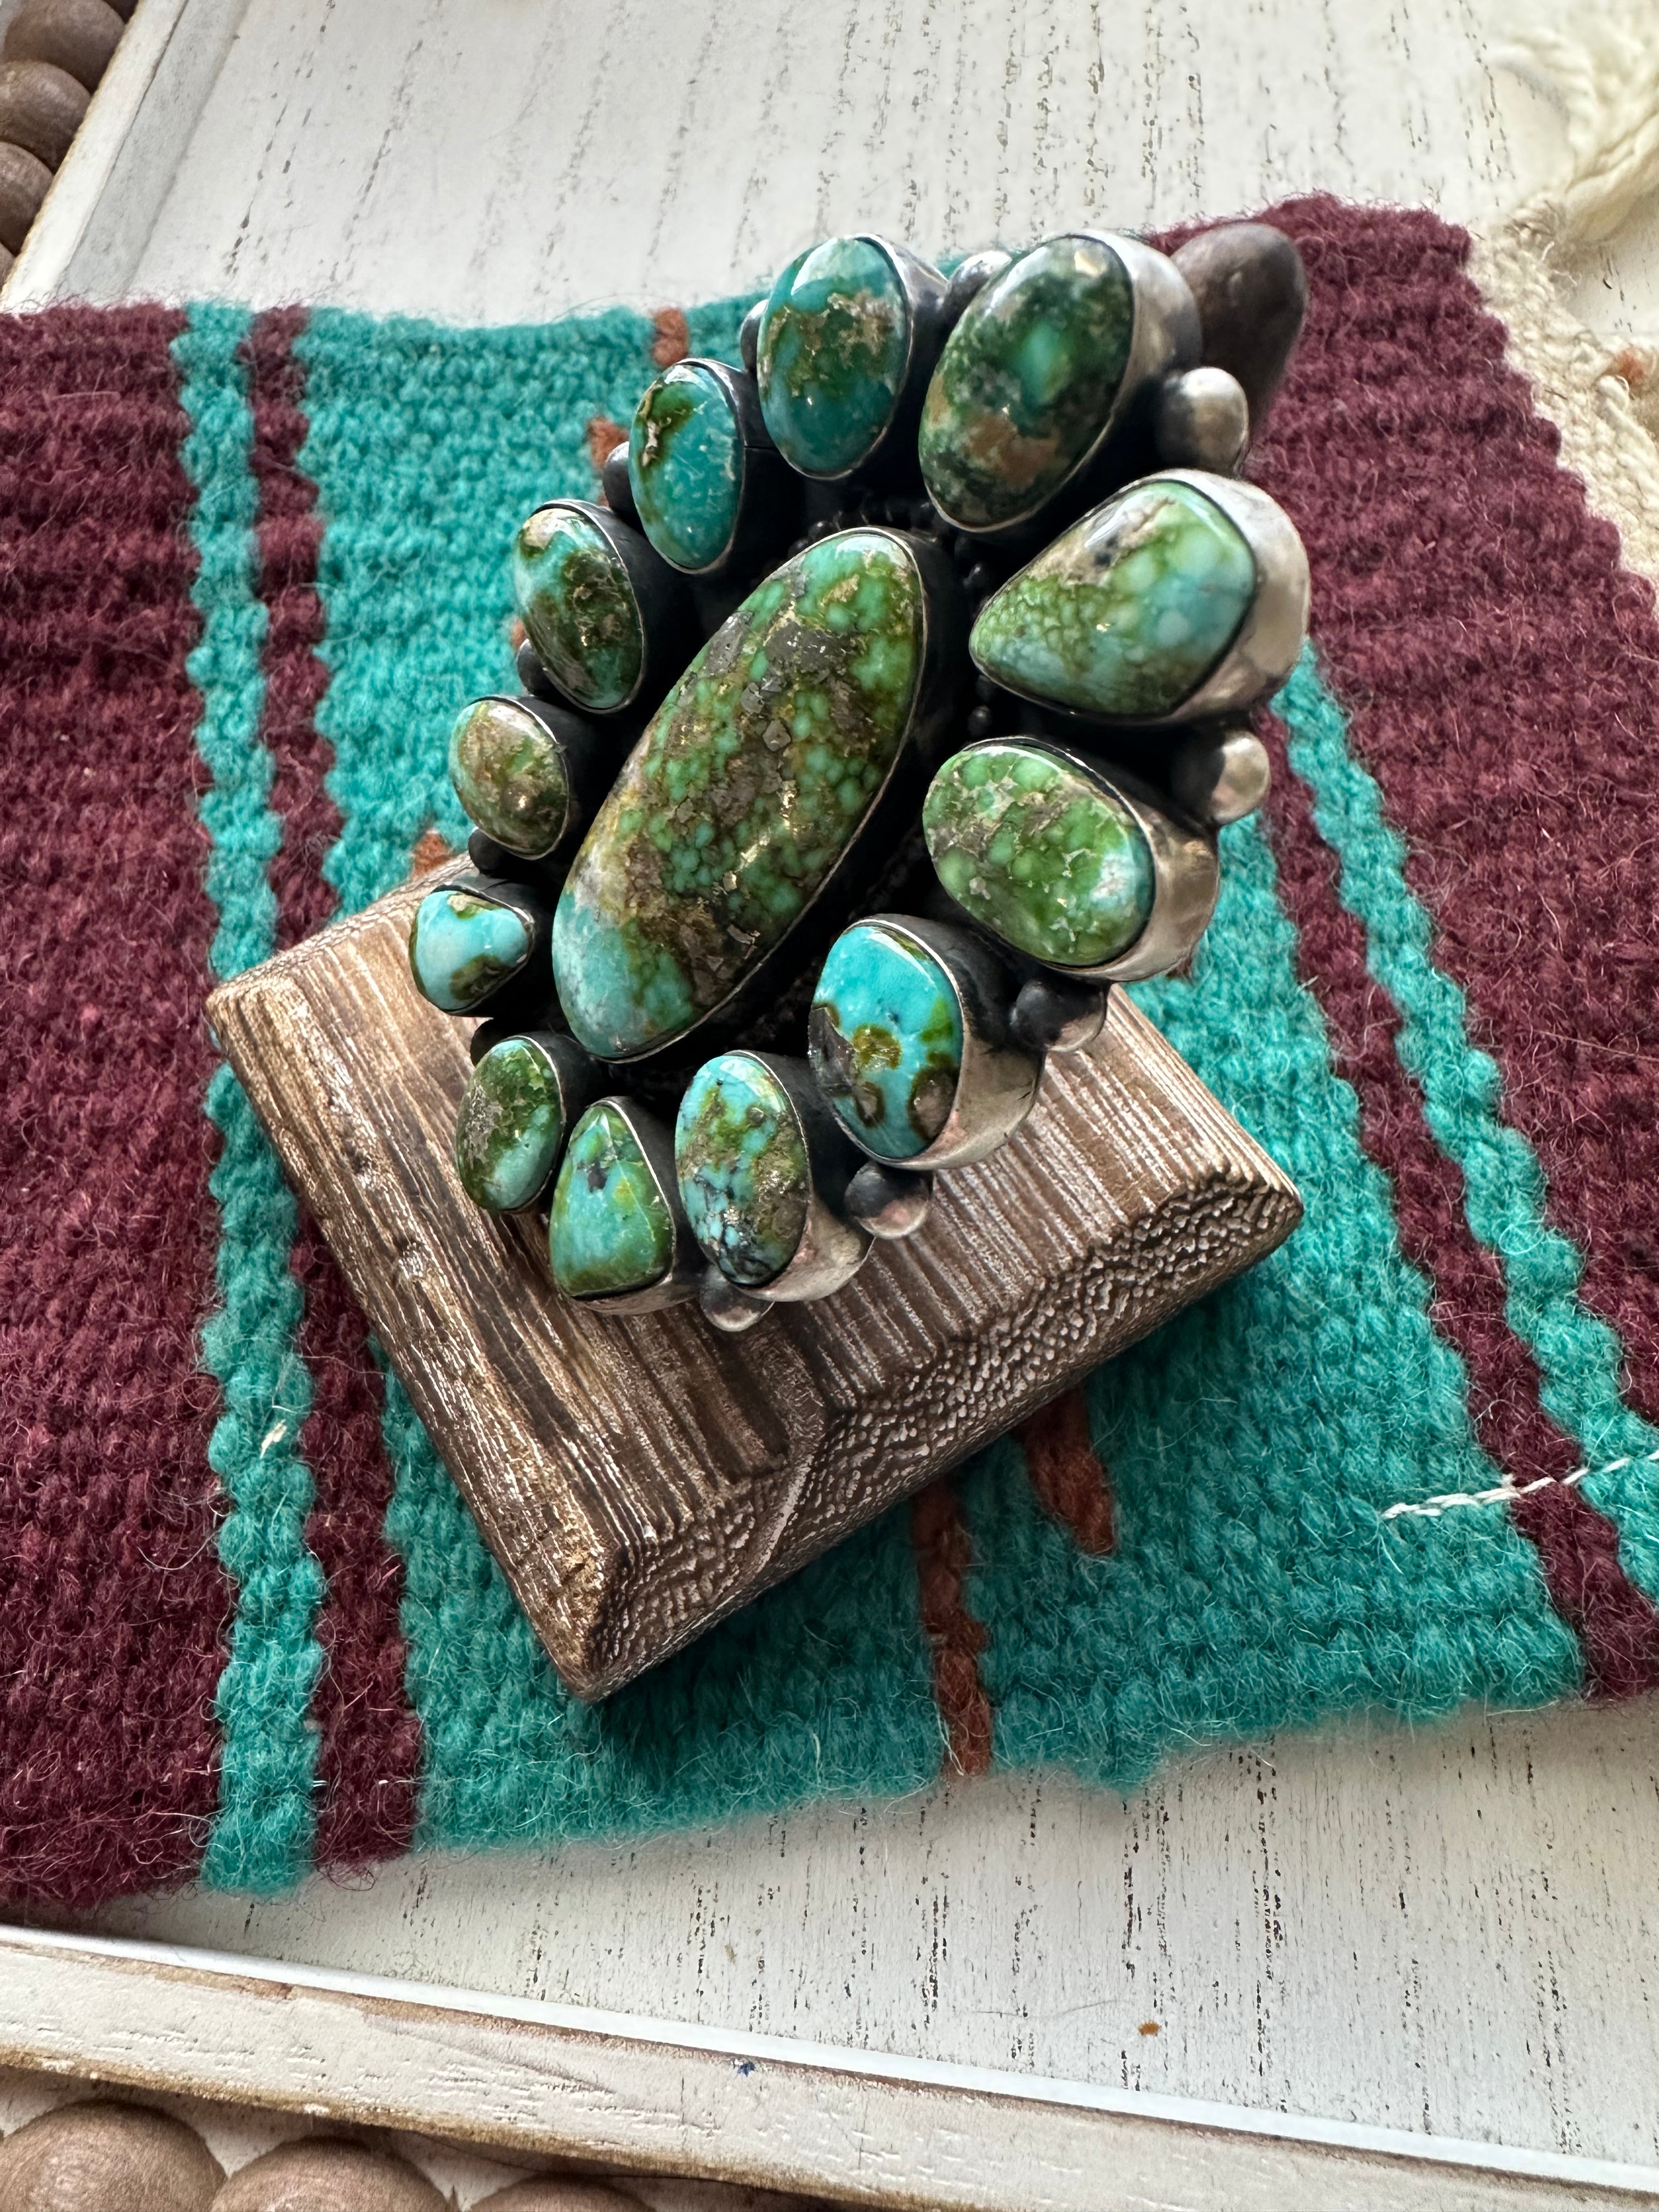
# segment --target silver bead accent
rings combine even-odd
[[[1160,457],[1170,465],[1199,468],[1228,477],[1236,471],[1248,447],[1250,424],[1248,398],[1237,380],[1224,368],[1201,365],[1166,379],[1157,393],[1153,408],[1153,433]]]
[[[710,1262],[701,1279],[697,1292],[700,1308],[707,1321],[724,1334],[735,1335],[745,1332],[763,1318],[769,1309],[767,1304],[732,1283]]]
[[[1271,785],[1271,761],[1264,745],[1248,727],[1223,725],[1192,731],[1172,752],[1170,769],[1170,792],[1180,806],[1197,821],[1219,826],[1244,818],[1261,804]]]
[[[1016,998],[1010,1021],[1010,1034],[1034,1052],[1067,1054],[1084,1049],[1095,1042],[1103,1028],[1107,1006],[1107,993],[1098,987],[1070,983],[1052,974],[1032,977],[1024,983]]]
[[[875,1237],[884,1241],[901,1239],[915,1233],[925,1223],[931,1209],[933,1186],[931,1176],[914,1173],[872,1159],[860,1167],[848,1183],[843,1208],[848,1216]]]

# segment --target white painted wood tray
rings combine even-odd
[[[858,2203],[1034,2208],[1562,2205],[1659,2201],[1656,1712],[1640,1708],[1470,1721],[1427,1738],[1360,1729],[1194,1762],[1127,1806],[1062,1782],[1003,1778],[873,1810],[841,1806],[632,1848],[413,1862],[359,1889],[320,1883],[266,1904],[191,1895],[107,1909],[84,1936],[0,1932],[0,2063],[406,2127],[474,2144],[820,2188]],[[766,275],[815,232],[873,223],[945,249],[1083,218],[1134,226],[1235,211],[1298,189],[1419,202],[1477,222],[1531,189],[1556,155],[1556,127],[1541,102],[1492,64],[1508,0],[1145,0],[1107,12],[1088,0],[143,0],[3,296],[15,308],[68,297],[304,299],[505,321],[624,298],[647,307],[716,295]],[[1659,323],[1659,224],[1617,240],[1578,293],[1588,321]],[[0,2120],[38,2093],[0,2084]]]

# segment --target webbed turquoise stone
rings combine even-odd
[[[859,923],[843,933],[830,950],[816,990],[809,1025],[811,1058],[818,1088],[857,1142],[884,1159],[914,1158],[939,1138],[953,1109],[961,1073],[963,1040],[960,1007],[950,979],[933,955],[878,923]]]
[[[1128,362],[1133,325],[1133,289],[1121,261],[1109,246],[1082,235],[1051,239],[1018,257],[974,298],[946,341],[926,395],[918,440],[919,457],[929,495],[945,518],[968,530],[990,530],[1033,514],[1061,487],[1106,428]]]
[[[465,707],[453,726],[449,744],[449,771],[458,799],[471,821],[508,850],[533,859],[545,855],[558,843],[568,819],[570,792],[562,750],[555,738],[532,712],[515,701],[491,696]]]
[[[555,1281],[564,1293],[576,1298],[615,1295],[649,1287],[666,1275],[673,1261],[675,1232],[669,1205],[626,1117],[612,1103],[602,1101],[586,1109],[572,1132],[549,1212],[549,1255]]]
[[[640,526],[661,557],[680,570],[695,573],[708,568],[726,555],[736,530],[744,469],[744,444],[735,411],[720,382],[707,368],[695,362],[673,365],[648,387],[636,410],[629,432],[629,472]]]
[[[762,583],[703,648],[653,717],[597,816],[568,874],[554,916],[552,958],[562,1002],[573,1033],[601,1059],[629,1058],[665,1046],[726,1001],[795,923],[847,852],[884,786],[908,727],[921,671],[923,602],[921,574],[905,539],[863,529],[819,540]]]
[[[872,240],[853,236],[829,239],[787,264],[768,297],[758,337],[757,374],[763,418],[774,441],[790,465],[808,476],[831,478],[848,472],[866,457],[890,423],[902,394],[909,347],[909,312],[902,282],[887,254]]]
[[[564,1131],[562,1100],[557,1075],[546,1053],[531,1037],[509,1037],[492,1047],[476,1064],[463,1095],[457,1121],[453,1154],[462,1186],[477,1205],[496,1212],[528,1207],[539,1197],[552,1177]]]
[[[538,509],[521,526],[514,539],[511,569],[514,601],[537,654],[553,681],[576,703],[596,712],[613,711],[627,702],[639,682],[644,655],[643,631],[634,588],[623,560],[597,523],[574,506],[554,504]]]
[[[1152,477],[1138,483],[1083,518],[986,602],[973,627],[969,650],[985,676],[1023,696],[1128,721],[1170,714],[1194,693],[1225,655],[1249,608],[1257,586],[1254,556],[1238,526],[1202,492],[1184,483]]]
[[[969,748],[947,762],[934,778],[923,805],[924,832],[934,867],[945,889],[969,915],[1016,949],[1059,966],[1095,967],[1115,960],[1139,935],[1152,913],[1155,887],[1152,857],[1141,827],[1116,795],[1076,764],[1034,741],[988,741]]]
[[[471,890],[441,889],[429,893],[418,905],[410,932],[410,962],[416,986],[428,1000],[447,1012],[463,1013],[480,1003],[524,965],[532,950],[533,936],[528,923],[513,907],[483,896]]]
[[[681,1200],[697,1243],[729,1279],[757,1289],[774,1280],[793,1260],[805,1229],[811,1190],[805,1136],[783,1085],[763,1061],[749,1053],[733,1052],[711,1060],[697,1072],[683,1098],[675,1128],[675,1161]]]

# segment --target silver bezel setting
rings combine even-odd
[[[642,639],[639,676],[625,697],[614,706],[599,708],[577,699],[538,658],[548,684],[570,712],[601,724],[636,714],[641,697],[659,697],[675,678],[663,680],[661,672],[691,635],[690,610],[680,596],[687,589],[682,574],[663,559],[640,528],[622,520],[605,506],[569,496],[540,501],[531,516],[552,509],[573,511],[597,526],[623,564],[632,589]]]
[[[1111,405],[1093,441],[1060,483],[1013,515],[984,526],[962,522],[940,506],[939,511],[954,532],[990,544],[1022,534],[1046,510],[1085,478],[1152,387],[1169,374],[1198,364],[1202,349],[1197,307],[1189,288],[1170,258],[1130,235],[1079,227],[1052,234],[1027,252],[1073,237],[1106,246],[1122,264],[1130,283],[1133,308],[1130,345],[1124,369]],[[1014,257],[1008,266],[1017,266],[1023,255]],[[987,289],[1006,270],[988,280]]]
[[[940,1134],[923,1150],[900,1158],[876,1151],[825,1101],[836,1126],[860,1151],[882,1167],[915,1175],[970,1164],[988,1157],[1018,1131],[1036,1100],[1044,1058],[1012,1041],[1008,1035],[1008,1010],[1018,987],[1006,963],[969,927],[907,915],[879,912],[849,925],[849,931],[878,927],[932,958],[945,975],[957,1006],[963,1038],[962,1057],[951,1110]]]
[[[473,1065],[468,1081],[469,1090],[484,1058],[508,1044],[527,1044],[540,1054],[550,1070],[559,1101],[562,1131],[554,1161],[542,1186],[520,1206],[509,1208],[483,1206],[481,1210],[500,1218],[510,1213],[532,1214],[544,1207],[556,1182],[571,1130],[596,1096],[601,1070],[574,1039],[562,1033],[540,1029],[510,1030],[493,1040],[485,1052]]]
[[[754,456],[769,456],[780,459],[761,415],[758,395],[752,376],[736,372],[727,364],[710,358],[689,356],[658,374],[638,404],[642,406],[651,392],[681,369],[704,372],[721,392],[732,415],[737,433],[740,458],[732,529],[718,555],[697,568],[689,568],[674,561],[652,541],[641,519],[637,527],[659,560],[690,582],[717,581],[735,564],[741,554],[745,536],[745,507],[750,503]]]
[[[1166,973],[1187,957],[1200,939],[1213,914],[1220,890],[1218,852],[1213,836],[1175,813],[1139,781],[1092,757],[1045,738],[1012,741],[1041,744],[1115,797],[1131,816],[1146,840],[1152,861],[1154,885],[1152,912],[1135,940],[1112,961],[1085,968],[1044,963],[1057,975],[1099,983],[1138,981]]]
[[[836,234],[873,247],[884,257],[899,281],[906,307],[906,351],[894,401],[884,424],[853,462],[831,472],[809,470],[785,456],[787,467],[796,475],[809,482],[842,483],[878,463],[902,427],[917,412],[939,349],[934,341],[942,325],[949,286],[940,275],[910,250],[872,232]],[[764,341],[764,324],[770,297],[769,289],[756,325],[757,363]]]
[[[1293,670],[1306,640],[1311,586],[1306,553],[1296,528],[1282,508],[1257,486],[1240,479],[1196,469],[1164,469],[1139,483],[1179,482],[1205,495],[1236,525],[1246,542],[1255,568],[1256,589],[1243,621],[1215,669],[1188,697],[1163,716],[1144,719],[1139,726],[1158,727],[1240,712],[1276,690]]]

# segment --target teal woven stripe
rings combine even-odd
[[[640,1830],[786,1806],[816,1795],[918,1788],[937,1773],[942,1747],[905,1519],[893,1516],[596,1711],[565,1694],[395,1379],[389,1377],[383,1431],[396,1482],[386,1534],[404,1563],[407,1686],[424,1737],[419,1841],[453,1845]],[[319,720],[336,754],[329,783],[343,824],[325,869],[348,907],[359,907],[406,876],[411,847],[432,822],[459,844],[465,830],[444,775],[447,732],[459,704],[480,691],[512,684],[507,555],[514,526],[544,497],[593,491],[586,426],[598,414],[624,422],[653,371],[647,321],[623,313],[529,330],[458,331],[325,312],[302,338],[310,429],[300,464],[316,484],[327,530],[319,570],[332,681]],[[723,302],[691,316],[693,347],[733,357],[741,302]]]
[[[1316,825],[1339,859],[1339,896],[1365,929],[1368,968],[1400,1011],[1399,1056],[1420,1088],[1431,1133],[1465,1177],[1467,1219],[1475,1237],[1498,1258],[1505,1277],[1507,1320],[1539,1364],[1541,1403],[1595,1469],[1614,1459],[1651,1452],[1659,1437],[1621,1397],[1622,1346],[1613,1332],[1579,1301],[1583,1258],[1572,1243],[1547,1222],[1545,1173],[1530,1142],[1502,1116],[1502,1077],[1495,1061],[1470,1042],[1467,1002],[1460,987],[1432,962],[1432,920],[1405,880],[1406,844],[1386,819],[1379,786],[1352,751],[1345,712],[1322,682],[1310,647],[1275,704],[1288,732],[1291,764],[1310,786]],[[1620,1526],[1625,1567],[1650,1596],[1659,1596],[1653,1537],[1626,1530],[1632,1510],[1644,1526],[1653,1521],[1654,1472],[1650,1464],[1586,1481],[1584,1492]]]
[[[238,1595],[228,1657],[215,1701],[222,1736],[218,1808],[205,1852],[203,1877],[216,1887],[272,1890],[291,1881],[311,1863],[315,1735],[306,1715],[322,1658],[312,1632],[323,1579],[302,1538],[313,1486],[296,1443],[311,1402],[310,1377],[294,1346],[301,1296],[288,1265],[297,1213],[272,1151],[237,1079],[222,1064],[210,1081],[206,1109],[222,1136],[222,1151],[209,1186],[221,1212],[216,1273],[221,1304],[203,1328],[203,1355],[223,1395],[208,1455],[232,1504],[220,1533],[220,1555]],[[197,497],[191,526],[199,564],[192,596],[203,618],[203,635],[186,666],[204,702],[196,741],[210,780],[199,807],[211,843],[205,879],[219,921],[210,957],[216,977],[230,976],[270,954],[276,913],[266,872],[281,838],[269,801],[274,765],[259,737],[265,616],[254,592],[256,495],[250,469],[252,428],[246,369],[237,353],[250,319],[240,308],[194,308],[174,347],[190,428],[181,455]]]
[[[1062,1759],[1091,1778],[1128,1787],[1176,1747],[1376,1706],[1413,1718],[1446,1712],[1467,1699],[1532,1706],[1575,1689],[1581,1677],[1577,1644],[1553,1611],[1534,1553],[1500,1513],[1379,1524],[1388,1504],[1499,1480],[1470,1428],[1462,1364],[1430,1324],[1426,1285],[1400,1253],[1387,1183],[1361,1148],[1355,1095],[1334,1073],[1319,1007],[1296,981],[1293,930],[1279,906],[1271,850],[1253,822],[1226,832],[1223,899],[1192,981],[1168,980],[1135,993],[1180,1053],[1298,1182],[1308,1209],[1303,1226],[1269,1261],[1097,1374],[1088,1389],[1091,1427],[1118,1499],[1119,1547],[1110,1559],[1089,1559],[1036,1507],[1012,1442],[988,1454],[963,1486],[975,1562],[967,1601],[992,1636],[980,1672],[996,1709],[995,1754],[1006,1765]]]

